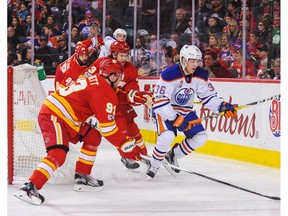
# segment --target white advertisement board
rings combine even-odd
[[[208,133],[209,139],[214,141],[268,150],[276,151],[280,151],[280,140],[281,130],[280,119],[281,115],[280,110],[281,103],[280,98],[267,101],[239,110],[236,118],[230,119],[226,119],[222,116],[204,121],[203,124]],[[280,94],[280,82],[272,81],[230,80],[220,79],[211,81],[218,92],[218,96],[231,103],[235,106],[239,106]],[[155,124],[149,118],[151,111],[142,105],[140,106],[134,107],[138,114],[136,121],[141,129],[156,131]],[[157,83],[157,79],[150,78],[148,79],[139,79],[140,86],[140,90],[148,90],[153,88]],[[48,94],[54,91],[54,77],[50,77],[41,82]],[[200,104],[194,103],[195,110],[199,117],[204,117],[212,114],[209,110],[205,108]]]

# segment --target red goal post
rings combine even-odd
[[[8,184],[13,184],[22,183],[28,179],[42,158],[46,156],[46,151],[41,131],[38,124],[38,114],[43,103],[47,96],[41,82],[39,81],[36,67],[28,64],[25,64],[13,67],[9,66],[7,70],[8,76],[7,88],[8,92],[7,96],[8,134]],[[73,147],[76,145],[70,145],[70,150],[66,158],[65,164],[57,170],[49,181],[51,183],[65,183],[73,181],[74,168],[78,154],[79,147]]]

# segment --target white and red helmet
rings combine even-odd
[[[130,47],[126,42],[122,41],[116,41],[112,42],[112,43],[110,47],[110,50],[111,52],[128,53],[130,52]]]
[[[88,55],[89,54],[88,47],[83,44],[82,42],[79,42],[76,44],[75,53],[79,55],[84,55],[84,54]]]
[[[100,62],[99,67],[99,74],[104,77],[108,79],[111,74],[115,74],[119,79],[123,73],[123,68],[122,64],[118,61],[112,58],[107,58]]]
[[[117,35],[120,34],[125,35],[127,38],[127,33],[124,29],[120,28],[116,29],[113,33],[113,37],[116,39],[117,39]]]

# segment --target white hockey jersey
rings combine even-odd
[[[110,36],[106,36],[103,41],[104,43],[103,47],[102,45],[101,48],[100,53],[98,57],[98,58],[102,57],[107,56],[110,54],[110,47],[113,42],[117,40],[116,39]]]
[[[168,67],[162,74],[154,90],[154,98],[155,102],[153,108],[155,114],[159,114],[163,120],[175,120],[177,113],[185,116],[193,110],[193,105],[195,94],[201,102],[214,113],[217,114],[219,113],[218,108],[221,102],[217,95],[216,91],[208,78],[208,72],[199,67],[195,71],[192,75],[185,76],[184,72],[180,64],[175,64],[175,65]]]

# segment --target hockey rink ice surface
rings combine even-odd
[[[146,174],[147,167],[141,163],[140,172],[136,173],[129,172],[121,163],[118,153],[113,146],[105,142],[99,147],[92,175],[104,181],[104,190],[100,192],[79,192],[73,191],[73,184],[47,184],[39,191],[45,198],[45,202],[39,206],[32,205],[17,199],[13,195],[21,185],[8,186],[7,204],[7,216],[93,216],[190,216],[280,216],[280,201],[270,199],[227,186],[195,175],[181,172],[174,178],[162,166],[158,171],[156,177],[147,181],[148,176]],[[189,156],[179,160],[179,165],[183,168],[239,186],[246,189],[270,196],[280,197],[280,170],[227,159],[210,156],[194,152]],[[148,145],[149,155],[152,151],[152,145]]]

